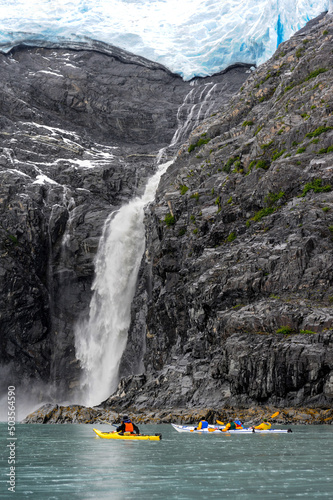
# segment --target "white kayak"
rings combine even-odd
[[[223,432],[223,426],[216,426],[218,427],[211,426],[207,429],[199,430],[195,430],[195,426],[189,426],[183,425],[171,424],[176,431],[181,432],[186,432],[197,433],[204,434],[202,433],[211,434],[268,434],[285,433],[289,433],[293,431],[290,429],[278,429],[260,430],[252,428],[247,428],[232,430],[230,430]]]

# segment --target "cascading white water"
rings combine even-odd
[[[138,272],[145,246],[144,207],[154,199],[160,178],[174,160],[158,165],[158,170],[149,180],[143,196],[134,199],[109,216],[105,223],[95,263],[95,279],[92,288],[94,292],[90,305],[89,318],[86,322],[77,325],[75,332],[76,356],[80,361],[83,369],[81,384],[82,403],[86,405],[96,405],[106,399],[116,388],[118,381],[118,373],[120,361],[127,342],[127,336],[131,318],[131,305],[135,290]],[[173,137],[170,147],[182,141],[199,121],[202,105],[210,95],[210,91],[203,97],[207,88],[206,84],[203,90],[200,85],[190,90],[178,111],[177,117],[179,126]],[[162,149],[156,161],[159,162],[163,155]],[[199,112],[195,111],[199,107]]]
[[[151,177],[141,198],[137,197],[129,203],[120,208],[118,212],[110,215],[105,224],[96,260],[95,271],[96,275],[93,287],[94,293],[91,301],[89,320],[76,328],[76,354],[81,363],[84,370],[84,379],[81,384],[85,392],[84,405],[95,405],[107,398],[116,387],[118,380],[118,370],[121,356],[126,345],[128,328],[130,324],[130,310],[135,288],[138,272],[145,246],[145,231],[143,221],[145,205],[153,200],[160,178],[173,160],[159,166],[158,171]]]

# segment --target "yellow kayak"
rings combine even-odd
[[[149,435],[141,435],[126,433],[119,433],[115,431],[111,432],[104,432],[94,428],[93,431],[101,438],[107,439],[126,440],[147,440],[158,441],[162,439],[162,435],[161,434]]]

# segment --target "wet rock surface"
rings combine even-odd
[[[123,361],[123,375],[141,334],[141,345],[145,345],[144,374],[123,378],[116,393],[104,403],[106,408],[134,408],[201,407],[266,405],[327,408],[332,406],[333,391],[332,310],[333,294],[332,254],[333,248],[333,52],[333,16],[323,16],[280,46],[273,57],[249,76],[239,92],[225,106],[199,125],[179,151],[176,161],[162,178],[155,203],[146,212],[147,248],[133,314],[133,326]],[[143,306],[146,311],[144,322],[140,316]]]
[[[333,409],[293,408],[285,408],[277,411],[275,407],[266,407],[253,407],[249,408],[229,407],[218,409],[203,408],[199,409],[187,409],[175,407],[163,410],[144,410],[139,413],[130,411],[126,414],[137,424],[167,424],[171,423],[182,424],[196,424],[204,417],[211,425],[218,422],[226,423],[237,418],[241,420],[245,427],[259,424],[264,419],[269,419],[273,429],[275,425],[302,425],[333,424]],[[102,424],[115,425],[120,423],[123,413],[97,408],[89,408],[78,405],[67,406],[46,404],[27,416],[21,423],[30,424],[36,423],[49,424],[78,423],[83,424]]]

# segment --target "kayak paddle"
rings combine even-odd
[[[114,424],[103,420],[104,421],[100,421],[101,423],[105,423],[114,427],[118,427],[118,426]]]

